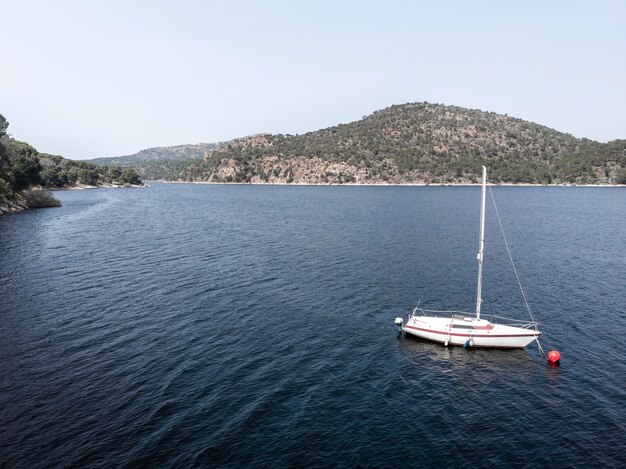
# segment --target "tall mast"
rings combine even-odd
[[[482,273],[483,269],[484,247],[485,212],[486,192],[486,187],[487,171],[485,166],[482,166],[482,173],[483,171],[482,179],[481,202],[480,225],[480,240],[479,251],[477,255],[478,265],[477,297],[476,304],[476,318],[480,320],[480,312],[482,301]]]

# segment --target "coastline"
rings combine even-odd
[[[151,180],[141,185],[130,185],[104,184],[96,186],[79,184],[71,187],[55,188],[46,189],[51,191],[80,190],[123,188],[150,188],[149,182],[167,184],[223,185],[269,186],[330,187],[346,186],[351,187],[480,187],[480,183],[343,183],[339,184],[335,183],[281,183],[259,182],[250,183],[230,182],[186,181]],[[522,183],[490,183],[489,186],[496,187],[562,187],[607,188],[626,188],[626,185],[614,184],[544,184]],[[0,205],[0,216],[8,214],[17,213],[31,209],[19,200],[9,200]]]
[[[0,216],[22,212],[34,208],[50,208],[48,207],[30,207],[20,198],[15,198],[7,200],[0,204]],[[104,184],[96,186],[79,184],[71,187],[55,188],[46,188],[44,189],[52,192],[68,190],[82,190],[106,188],[146,188],[150,187],[149,184],[145,184],[139,185],[135,185],[127,184],[123,185],[111,184]]]
[[[107,188],[145,188],[150,187],[149,184],[145,184],[138,185],[126,184],[122,185],[116,184],[111,184],[91,185],[79,184],[69,187],[51,188],[47,190],[53,191],[76,190],[85,190]]]
[[[244,183],[246,182],[222,182],[200,181],[182,181],[160,180],[151,180],[148,182],[154,182],[166,184],[186,184],[209,185],[241,185],[262,186],[266,185],[273,186],[339,186],[362,187],[480,187],[481,183],[286,183],[264,182]],[[488,183],[489,186],[496,187],[586,187],[609,188],[625,188],[626,185],[620,184],[547,184],[525,183]]]

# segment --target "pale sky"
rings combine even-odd
[[[529,120],[580,137],[603,141],[626,137],[626,1],[442,1],[296,1],[60,1],[0,0],[0,111],[10,123],[9,133],[42,151],[77,159],[130,154],[147,147],[221,141],[263,132],[297,134],[352,121],[393,104],[428,101],[491,111]]]

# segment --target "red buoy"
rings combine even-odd
[[[548,353],[548,361],[552,363],[556,363],[559,362],[561,357],[559,352],[555,350],[553,350]]]

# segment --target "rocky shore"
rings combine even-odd
[[[13,201],[5,201],[0,203],[0,215],[19,212],[28,209],[27,205],[22,201],[17,200]]]

